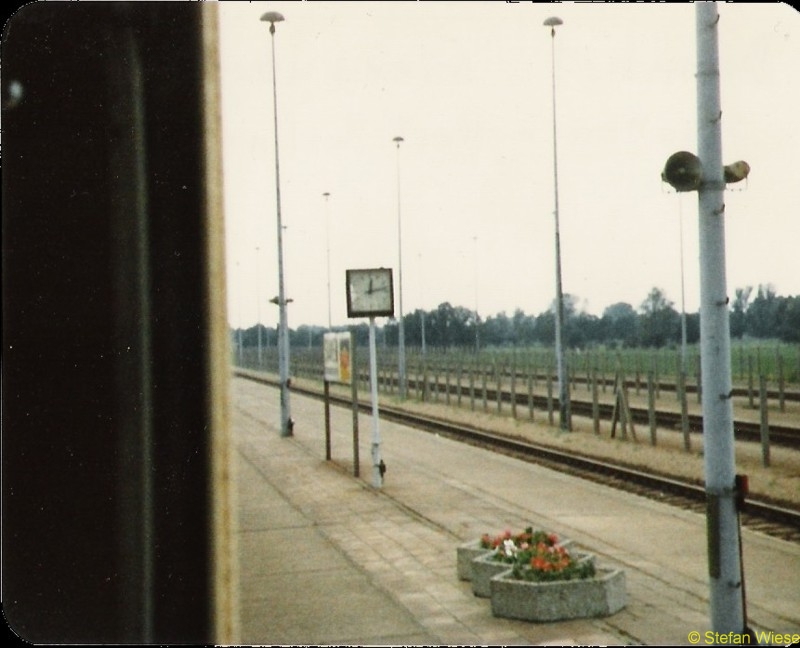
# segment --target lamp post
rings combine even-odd
[[[326,207],[326,252],[327,274],[327,285],[328,307],[328,329],[332,331],[331,298],[331,277],[330,254],[330,221],[329,202],[330,192],[325,192],[322,194],[325,199]]]
[[[399,392],[400,399],[404,400],[406,396],[406,378],[405,345],[403,314],[402,246],[400,174],[400,143],[404,141],[403,137],[397,136],[392,141],[396,143],[397,153],[397,190],[398,234],[398,370]]]
[[[475,307],[474,311],[475,325],[475,350],[476,358],[480,349],[479,326],[478,303],[478,279],[479,275],[478,268],[478,237],[473,235],[474,269],[474,299]]]
[[[279,293],[277,297],[277,304],[279,308],[279,336],[278,345],[280,389],[281,423],[281,437],[292,436],[293,423],[290,413],[289,384],[289,341],[283,266],[283,247],[282,243],[283,229],[281,221],[280,183],[279,166],[277,95],[275,56],[275,23],[283,21],[284,17],[279,12],[267,12],[261,16],[260,20],[270,23],[272,62],[274,133],[275,167],[277,218],[277,239],[278,255]]]
[[[556,268],[556,297],[555,338],[557,369],[559,388],[559,429],[566,431],[570,429],[570,410],[568,376],[567,366],[563,346],[563,323],[564,315],[561,270],[558,187],[557,157],[556,116],[555,63],[555,27],[564,23],[559,17],[550,17],[542,24],[551,28],[552,93],[553,131],[554,187],[555,254]]]
[[[424,306],[423,292],[424,288],[424,281],[425,275],[422,269],[423,265],[422,254],[418,253],[419,265],[422,277],[420,284],[420,303],[421,325],[421,352],[424,357],[426,354],[426,320]]]
[[[243,366],[243,353],[242,330],[242,321],[241,298],[240,294],[237,291],[237,317],[238,321],[237,326],[237,359],[239,366]],[[240,265],[238,261],[236,263],[236,277],[239,278],[240,272]]]
[[[259,371],[262,367],[262,341],[260,308],[261,304],[260,281],[260,246],[255,248],[256,252],[256,282],[257,304],[257,347],[258,351],[257,358]]]

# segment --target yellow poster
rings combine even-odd
[[[352,365],[350,345],[350,333],[346,332],[342,333],[325,333],[323,340],[324,362],[324,377],[325,381],[349,384],[351,379],[352,369]]]

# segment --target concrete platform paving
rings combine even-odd
[[[297,422],[292,438],[279,437],[278,391],[243,379],[232,379],[232,414],[236,447],[239,519],[241,642],[245,644],[380,645],[585,645],[690,644],[689,632],[700,632],[702,645],[709,629],[705,517],[616,491],[403,426],[381,421],[382,455],[388,467],[383,487],[372,488],[370,463],[371,417],[361,417],[361,478],[353,478],[351,413],[347,410],[332,408],[333,461],[325,461],[323,403],[292,394],[292,414]],[[484,533],[532,525],[572,538],[581,548],[597,555],[598,562],[626,570],[628,607],[612,617],[543,624],[493,618],[488,600],[473,596],[470,584],[456,578],[455,547]],[[745,569],[750,626],[760,631],[800,634],[800,546],[744,531]]]

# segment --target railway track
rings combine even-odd
[[[500,389],[500,403],[526,408],[531,407],[542,410],[551,407],[558,411],[558,398],[554,395],[550,404],[547,396],[520,391],[513,392],[509,389]],[[800,449],[800,428],[781,424],[769,423],[769,443],[793,449]],[[429,378],[421,380],[411,377],[407,379],[409,392],[421,388],[430,390],[438,384],[440,395],[449,393],[451,397],[458,397],[460,385],[437,382]],[[761,442],[761,423],[739,420],[734,422],[734,432],[736,440],[751,442]],[[681,412],[655,409],[653,413],[653,424],[657,427],[669,429],[682,429],[682,417]],[[496,403],[498,398],[497,387],[478,385],[471,386],[461,385],[461,397],[484,399],[484,390],[486,401]],[[594,403],[574,397],[569,400],[572,414],[592,418]],[[629,410],[633,424],[650,425],[650,411],[646,408],[630,406]],[[689,431],[697,434],[702,433],[703,427],[702,415],[687,413],[687,422]],[[598,403],[598,418],[609,421],[613,414],[614,405],[607,403]],[[395,377],[382,376],[383,381],[393,381],[391,389],[397,390]]]
[[[770,443],[800,450],[800,429],[794,427],[770,423],[769,428]],[[737,420],[734,424],[734,435],[737,440],[758,443],[761,439],[761,429],[759,423]],[[681,429],[682,421],[682,413],[663,410],[654,410],[654,423],[656,427],[675,429]],[[573,414],[591,418],[593,414],[593,403],[572,398],[570,404]],[[634,423],[645,425],[650,424],[650,413],[648,409],[634,406],[628,408]],[[687,414],[688,429],[694,433],[703,433],[703,415]],[[598,403],[599,417],[605,420],[611,419],[613,412],[613,404]],[[533,396],[534,406],[541,408],[547,405],[547,397]],[[527,406],[527,395],[516,394],[517,405]],[[505,392],[500,395],[504,402],[512,402],[511,393]],[[554,401],[557,408],[557,397]]]
[[[766,390],[766,397],[772,401],[778,401],[782,399],[788,402],[800,402],[800,390],[770,388]],[[758,397],[758,387],[751,387],[734,386],[731,392],[731,396],[737,398]],[[676,394],[679,386],[673,382],[658,380],[653,383],[654,389],[660,392],[665,392]],[[624,386],[630,390],[639,389],[646,389],[646,379],[624,378]],[[592,381],[590,376],[573,375],[570,379],[570,384],[588,389]],[[697,394],[699,386],[695,383],[687,382],[684,388],[687,394]],[[607,386],[613,384],[613,380],[609,380],[605,378],[597,378],[603,380]],[[536,379],[544,382],[548,376],[539,374]],[[527,379],[526,375],[517,373],[517,380]],[[503,376],[510,378],[512,373],[507,370],[503,372]]]
[[[400,409],[382,405],[381,414],[383,418],[419,429],[440,434],[447,437],[542,465],[562,472],[697,512],[705,511],[706,494],[702,484],[680,480],[634,467],[616,464],[573,453],[567,453],[544,446],[438,418],[411,413]],[[742,525],[787,541],[800,542],[800,512],[785,503],[768,501],[761,499],[747,499],[741,518]],[[275,387],[278,381],[270,376],[256,375],[250,372],[234,370],[234,375]],[[325,394],[320,390],[293,386],[292,391],[312,398],[323,399]],[[350,399],[330,394],[330,402],[339,406],[352,407]],[[358,408],[365,412],[371,412],[371,404],[361,402]]]

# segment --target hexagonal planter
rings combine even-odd
[[[460,580],[471,581],[473,577],[473,561],[477,558],[488,555],[494,551],[481,546],[481,539],[479,538],[463,543],[457,547],[457,575]],[[567,548],[571,548],[573,544],[573,540],[565,540],[558,543]],[[488,592],[485,596],[488,596]]]
[[[600,568],[592,578],[578,580],[535,582],[513,578],[511,568],[490,579],[490,590],[492,613],[500,617],[539,622],[545,622],[581,618],[610,616],[626,606],[625,574],[621,570]]]
[[[491,596],[491,591],[490,582],[492,578],[505,572],[511,569],[512,563],[500,561],[493,559],[493,552],[489,552],[473,560],[472,565],[472,576],[471,580],[473,593],[475,596],[487,598]],[[576,553],[574,556],[576,561],[581,562],[589,561],[594,563],[595,557],[591,554]]]

